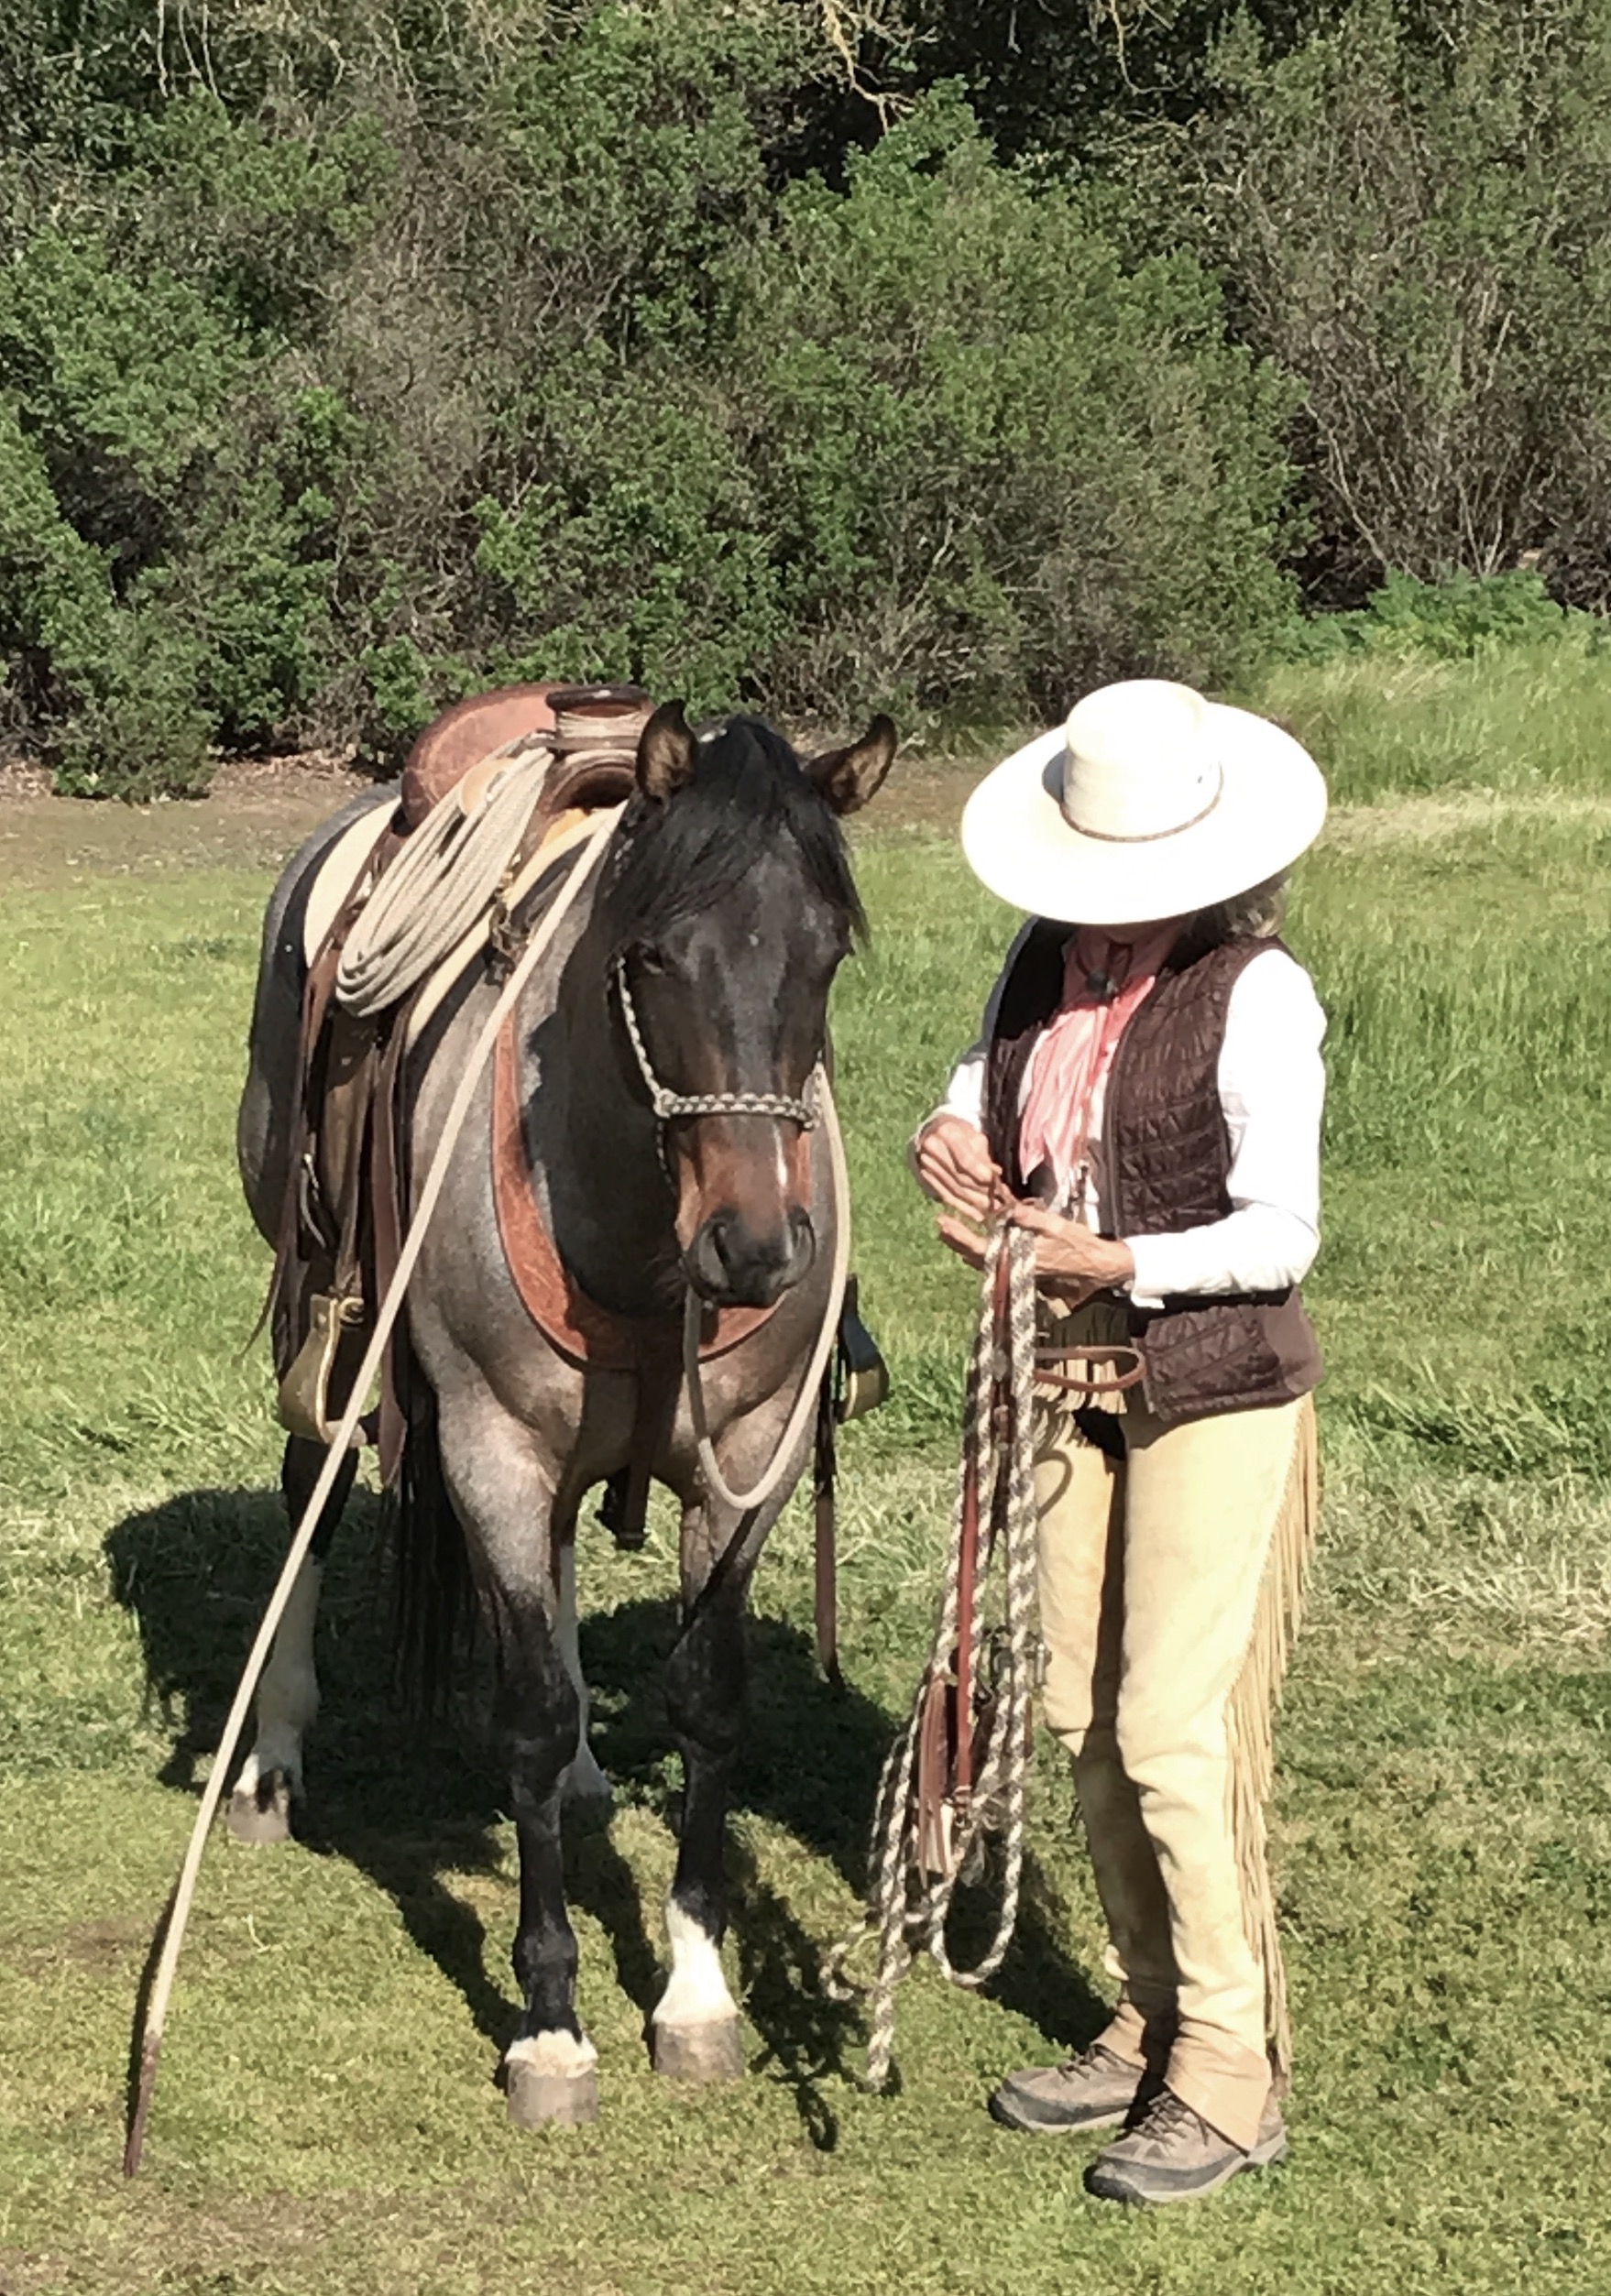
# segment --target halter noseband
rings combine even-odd
[[[818,1123],[818,1107],[813,1092],[816,1072],[806,1085],[807,1099],[771,1093],[732,1092],[690,1095],[674,1093],[663,1083],[653,1069],[628,984],[624,957],[618,957],[613,970],[625,1028],[657,1121],[663,1125],[672,1119],[713,1116],[753,1116],[793,1121],[808,1132]]]

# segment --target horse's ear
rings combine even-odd
[[[645,795],[662,801],[671,798],[693,778],[698,757],[697,740],[685,720],[684,700],[675,699],[658,707],[641,735],[636,759],[636,774],[639,788]]]
[[[876,716],[863,736],[852,745],[820,755],[806,765],[806,773],[835,813],[843,815],[854,813],[868,803],[880,788],[893,763],[898,742],[896,727],[887,715]]]

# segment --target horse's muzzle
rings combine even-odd
[[[782,1224],[759,1232],[734,1208],[722,1209],[704,1221],[685,1255],[685,1265],[692,1287],[713,1307],[770,1307],[806,1274],[816,1257],[816,1238],[810,1216],[804,1208],[795,1208]]]

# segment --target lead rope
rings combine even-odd
[[[194,1821],[184,1861],[164,1920],[162,1945],[139,2029],[138,2083],[124,2155],[124,2173],[133,2177],[139,2166],[169,2004],[204,1848],[258,1680],[297,1576],[356,1428],[396,1320],[440,1197],[451,1158],[503,1022],[598,862],[624,809],[618,805],[599,814],[597,826],[572,862],[569,873],[515,966],[479,1033],[450,1107],[392,1280],[382,1303],[345,1414],[331,1438],[323,1469],[299,1522],[238,1684]]]
[[[849,1194],[845,1153],[834,1100],[825,1070],[819,1066],[807,1087],[814,1121],[821,1121],[829,1151],[831,1203],[835,1224],[835,1242],[828,1298],[812,1357],[788,1421],[765,1473],[748,1492],[736,1491],[724,1479],[708,1430],[700,1368],[701,1301],[690,1286],[685,1296],[684,1325],[684,1372],[699,1465],[708,1493],[721,1504],[741,1514],[759,1508],[772,1496],[788,1471],[796,1449],[818,1410],[821,1387],[838,1336],[850,1255]],[[646,1074],[653,1077],[642,1053]]]
[[[875,1940],[875,1973],[868,1987],[869,2041],[865,2084],[875,2092],[886,2086],[893,2051],[895,1990],[919,1953],[926,1952],[950,1983],[976,1991],[1000,1968],[1014,1932],[1021,1888],[1033,1704],[1038,1672],[1036,1514],[1034,1490],[1035,1239],[1028,1231],[1003,1223],[988,1241],[965,1397],[964,1440],[947,1577],[929,1661],[906,1724],[892,1747],[881,1777],[871,1836],[868,1896],[862,1919],[830,1956],[825,1979],[831,1996],[846,2001],[862,1990],[847,1973],[850,1957]],[[996,1629],[986,1626],[982,1601],[974,1603],[966,1679],[979,1684],[988,1646],[997,1694],[970,1795],[957,1804],[946,1870],[933,1876],[925,1869],[916,1777],[920,1739],[932,1683],[947,1675],[956,1660],[970,1472],[977,1476],[978,1521],[998,1525],[993,1553],[980,1558],[981,1577],[998,1555],[1002,1565],[1002,1619]],[[981,1856],[987,1832],[1003,1837],[1001,1900],[994,1933],[981,1961],[962,1970],[950,1958],[945,1932],[958,1881]],[[996,1285],[1003,1254],[1006,1262],[1006,1313],[998,1325]],[[972,1731],[972,1714],[958,1716],[958,1738]]]

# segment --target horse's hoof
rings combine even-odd
[[[277,1845],[293,1838],[290,1821],[291,1796],[289,1783],[283,1772],[268,1777],[256,1788],[236,1788],[230,1799],[227,1818],[228,1831],[236,1840],[256,1846]]]
[[[707,2019],[695,2024],[654,2023],[652,2028],[652,2060],[654,2072],[664,2078],[696,2083],[713,2083],[741,2079],[746,2071],[741,2026],[737,2017]]]
[[[580,2126],[596,2120],[598,2114],[597,2060],[591,2044],[563,2034],[548,2034],[513,2043],[504,2060],[508,2113],[512,2125],[524,2128],[550,2126]]]
[[[548,2126],[581,2126],[598,2118],[598,2094],[596,2070],[572,2076],[542,2074],[523,2064],[510,2067],[507,2095],[508,2115],[513,2126],[526,2129]]]

